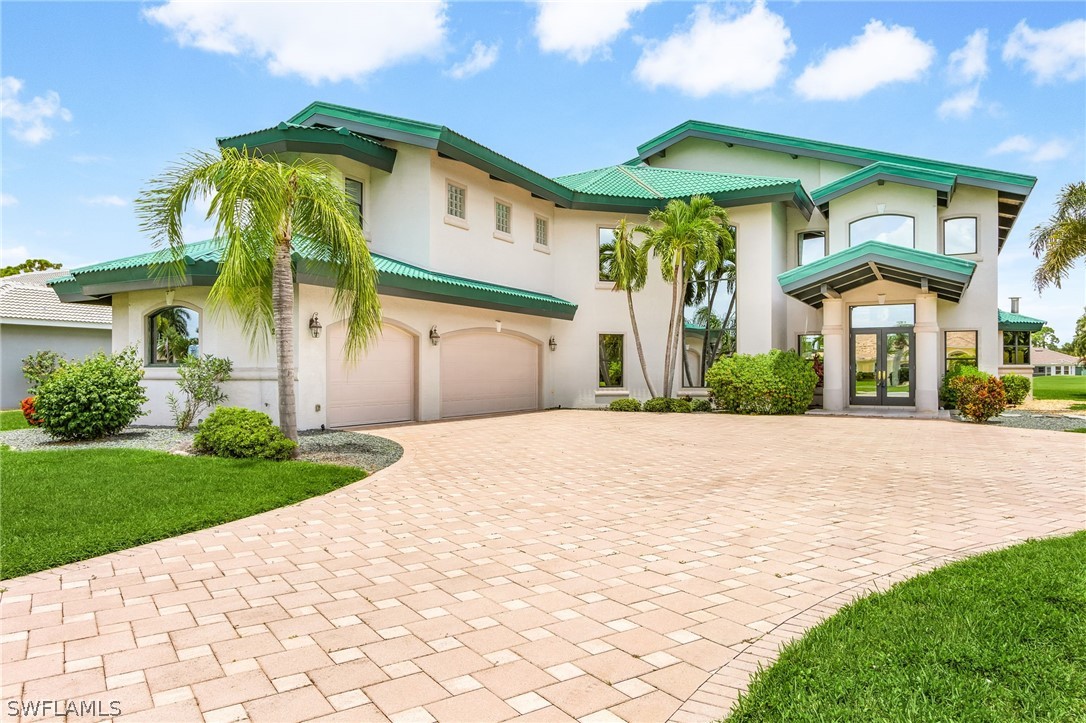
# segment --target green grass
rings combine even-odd
[[[1086,376],[1046,376],[1033,378],[1033,394],[1035,399],[1046,400],[1068,400],[1082,402],[1086,402]]]
[[[1072,404],[1068,407],[1070,411],[1086,411],[1086,404],[1079,403],[1077,404]]]
[[[361,469],[305,462],[278,462],[177,456],[163,452],[129,449],[93,449],[21,452],[0,448],[3,483],[0,487],[0,578],[6,579],[208,527],[287,505],[330,491],[367,476]]]
[[[1077,428],[1073,428],[1065,430],[1065,431],[1075,433],[1086,433],[1086,427],[1079,427]]]
[[[5,410],[0,412],[0,431],[7,431],[30,428],[21,410]]]
[[[755,675],[748,694],[739,700],[727,723],[771,722],[888,721],[1086,721],[1086,531],[1068,537],[1030,542],[953,564],[852,603],[784,649],[777,663]]]

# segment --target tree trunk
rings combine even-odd
[[[678,284],[678,279],[673,265],[673,272],[671,296],[671,306],[669,314],[669,323],[664,352],[664,387],[662,391],[664,397],[670,397],[672,362],[671,351],[673,343],[674,326],[675,320],[676,288]]]
[[[722,323],[722,331],[720,339],[717,344],[717,349],[714,349],[714,355],[716,355],[720,346],[723,342],[723,331],[728,328],[730,319],[734,311],[735,307],[737,294],[733,293],[725,316]]]
[[[637,324],[633,301],[632,293],[627,287],[626,292],[631,323],[632,332],[642,372],[651,397],[656,397],[654,388],[650,379]]]
[[[671,318],[669,322],[669,330],[665,353],[665,375],[663,396],[668,398],[672,397],[673,386],[674,382],[676,338],[682,339],[682,327],[677,325],[678,318],[682,313],[683,283],[685,279],[683,260],[681,251],[676,254],[676,259],[673,271]]]
[[[296,188],[296,179],[292,177],[290,183],[292,196],[288,203],[286,216],[283,221],[280,234],[276,244],[272,284],[273,313],[277,368],[279,425],[285,436],[294,441],[298,439],[295,392],[294,307],[294,291],[292,269],[292,222],[290,214],[293,208],[293,194]]]

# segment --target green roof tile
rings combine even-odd
[[[1002,310],[998,310],[998,328],[1002,331],[1038,331],[1044,326],[1046,322],[1035,318]]]
[[[860,187],[881,181],[889,181],[909,185],[934,189],[946,198],[950,197],[956,182],[956,176],[950,173],[889,162],[878,161],[812,191],[811,198],[819,206]]]

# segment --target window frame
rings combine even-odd
[[[821,258],[826,258],[829,254],[829,242],[828,231],[824,229],[805,229],[797,232],[796,239],[797,243],[796,245],[797,257],[796,255],[797,267],[806,265],[803,260],[803,242],[808,239],[802,238],[807,234],[821,234],[823,241],[823,254]],[[821,259],[817,259],[808,263],[812,263]]]
[[[940,249],[943,255],[954,256],[970,256],[977,255],[980,250],[980,228],[979,217],[975,215],[959,215],[957,216],[945,217],[941,219],[940,234]],[[972,251],[956,253],[951,253],[946,250],[946,224],[950,221],[964,220],[969,219],[973,220],[974,226],[974,247]]]
[[[513,226],[512,221],[513,203],[499,197],[494,197],[494,229],[493,234],[495,238],[511,243],[513,242],[512,229]],[[506,209],[506,218],[507,230],[499,229],[499,206],[504,206]]]
[[[803,358],[808,358],[804,356],[804,339],[811,337],[817,337],[822,339],[821,350],[813,351],[812,354],[825,356],[824,338],[824,334],[820,333],[804,333],[802,334],[797,334],[797,341],[796,350],[797,354]]]
[[[614,234],[616,227],[603,224],[597,224],[596,229],[597,253],[597,285],[601,288],[613,289],[614,279],[602,278],[601,252],[602,244],[600,236],[600,232],[605,229],[610,230]],[[607,285],[605,287],[600,285]]]
[[[358,213],[358,220],[360,228],[364,227],[365,214],[364,210],[365,198],[365,182],[348,176],[344,176],[344,188],[345,192],[351,200],[353,206],[357,207]],[[359,200],[357,204],[347,191],[347,182],[357,183],[359,187]]]
[[[871,214],[853,219],[848,224],[848,248],[851,248],[859,244],[853,243],[853,237],[852,228],[855,224],[868,219],[883,217],[893,217],[908,218],[911,222],[911,245],[903,248],[916,248],[916,217],[910,214],[893,212],[885,212],[879,213]],[[864,239],[862,242],[876,239]]]
[[[596,392],[603,392],[621,390],[627,389],[626,384],[625,366],[626,348],[626,334],[621,332],[599,332],[597,336],[597,377]],[[603,337],[619,337],[621,341],[619,346],[620,354],[619,360],[621,377],[617,385],[604,385],[605,380],[601,378],[600,372],[601,368],[605,361],[603,354]]]
[[[1031,333],[1027,331],[1007,330],[1002,330],[1002,357],[1004,365],[1031,365]],[[1008,349],[1013,349],[1015,358],[1018,352],[1022,348],[1026,349],[1022,361],[1008,360],[1007,355]],[[1007,343],[1007,334],[1013,335],[1014,341],[1011,345]],[[1021,343],[1022,334],[1026,342]]]
[[[534,229],[533,242],[535,250],[547,253],[550,253],[550,236],[549,232],[550,228],[550,219],[546,216],[536,213],[534,216]],[[540,223],[543,223],[543,244],[539,240],[539,233]]]
[[[469,224],[466,217],[467,211],[467,203],[468,189],[466,184],[446,178],[446,200],[444,220],[446,224],[458,227],[466,230],[470,228]],[[451,197],[451,189],[457,188],[461,193],[461,209],[463,216],[455,215],[449,212],[452,210]]]
[[[143,328],[145,352],[144,357],[144,367],[167,368],[175,368],[180,365],[180,361],[157,361],[157,333],[154,322],[155,318],[168,309],[179,308],[194,314],[196,318],[196,344],[189,346],[188,354],[193,354],[193,347],[195,346],[195,354],[199,355],[203,339],[201,325],[202,311],[194,307],[183,303],[174,303],[160,306],[145,314]]]
[[[966,329],[947,329],[943,330],[943,344],[944,374],[950,371],[950,364],[951,360],[949,353],[948,335],[968,332],[974,334],[974,342],[972,362],[969,366],[977,367],[979,363],[980,334],[979,329]]]

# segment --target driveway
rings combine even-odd
[[[122,720],[300,720],[487,721],[491,720],[710,721],[724,714],[758,661],[771,659],[778,645],[862,592],[977,551],[1086,527],[1083,435],[983,427],[940,421],[815,417],[779,418],[554,411],[385,429],[378,433],[403,443],[407,454],[398,464],[337,493],[207,530],[11,581],[2,596],[3,703],[66,699],[119,706]]]

